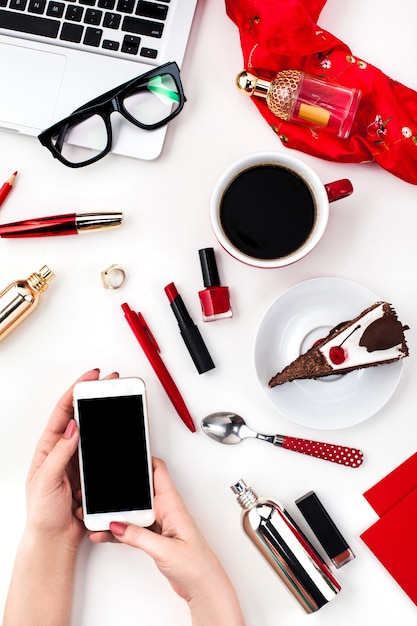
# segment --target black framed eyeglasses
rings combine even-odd
[[[110,152],[112,145],[112,133],[111,114],[116,111],[134,125],[146,130],[153,130],[165,125],[181,112],[186,100],[181,83],[179,68],[175,62],[170,62],[128,81],[83,105],[70,115],[42,132],[38,137],[42,145],[49,149],[53,156],[67,166],[74,168],[86,166],[97,161]]]

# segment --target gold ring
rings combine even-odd
[[[117,264],[113,264],[100,273],[101,274],[103,285],[106,289],[117,289],[122,286],[125,281],[126,277],[125,272],[122,267]]]

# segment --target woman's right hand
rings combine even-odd
[[[102,532],[90,533],[89,537],[92,542],[105,542],[112,537],[123,543],[143,550],[153,558],[160,571],[168,580],[175,591],[189,604],[194,626],[243,626],[244,622],[236,593],[223,567],[192,518],[177,491],[164,461],[153,457],[155,522],[149,529],[118,522],[110,523],[111,534]]]

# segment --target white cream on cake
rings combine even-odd
[[[359,364],[363,365],[372,364],[376,362],[395,360],[404,356],[402,342],[388,349],[370,351],[365,347],[358,344],[365,330],[374,322],[384,316],[384,303],[381,303],[358,320],[357,326],[350,326],[318,349],[335,371],[349,367],[353,367]],[[340,347],[344,350],[344,360],[340,363],[330,358],[330,351],[334,348]]]

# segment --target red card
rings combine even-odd
[[[367,491],[363,495],[379,516],[383,515],[409,493],[417,487],[417,451],[399,466]]]
[[[417,578],[416,574],[417,548],[416,522],[417,518],[417,487],[404,497],[375,523],[360,536],[366,544],[414,603],[417,605]]]

